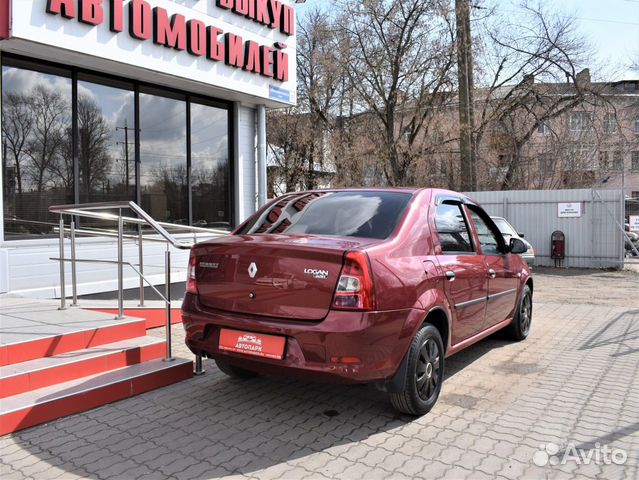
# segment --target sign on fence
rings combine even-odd
[[[558,203],[558,218],[580,218],[582,215],[582,206],[581,202],[575,202],[571,203]]]

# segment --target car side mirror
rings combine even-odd
[[[514,254],[522,254],[526,252],[527,251],[527,247],[526,245],[521,239],[517,238],[511,238],[510,241],[509,246],[510,248],[510,252]]]

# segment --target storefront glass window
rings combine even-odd
[[[78,81],[78,138],[80,203],[135,200],[136,171],[135,164],[135,134],[134,91],[84,81]]]
[[[141,176],[140,180],[141,190],[142,206],[155,220],[181,224],[189,224],[188,211],[188,185],[186,139],[186,101],[142,93],[140,97],[140,146]]]
[[[74,199],[74,174],[71,136],[71,108],[72,96],[71,79],[52,74],[5,66],[2,70],[2,146],[4,213],[4,235],[6,240],[25,238],[36,238],[53,234],[56,218],[47,211],[50,205],[72,203]]]
[[[205,98],[192,99],[186,94],[92,73],[7,55],[2,58],[2,176],[4,220],[4,241],[56,236],[57,216],[47,213],[50,205],[139,200],[143,208],[158,221],[215,228],[232,228],[230,181],[229,110],[225,103]],[[82,217],[80,224],[83,228],[114,226]]]
[[[224,109],[191,102],[191,174],[193,217],[193,225],[212,228],[230,228],[229,203],[229,154],[228,111]]]

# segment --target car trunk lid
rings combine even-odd
[[[197,281],[200,303],[211,308],[245,314],[301,320],[316,321],[323,319],[330,309],[336,285],[342,266],[345,252],[377,242],[369,239],[349,239],[315,236],[259,234],[255,235],[233,235],[199,245],[195,248]]]

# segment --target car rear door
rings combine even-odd
[[[476,253],[474,248],[468,219],[461,203],[456,201],[447,200],[436,205],[435,224],[440,247],[437,251],[437,259],[447,279],[445,290],[452,308],[453,317],[452,322],[452,345],[456,344],[478,333],[483,327],[485,319],[485,311],[488,292],[488,278],[486,266],[482,257]]]
[[[484,210],[475,205],[466,205],[480,244],[482,258],[485,263],[488,275],[488,294],[486,312],[486,318],[484,328],[488,328],[504,320],[513,314],[517,296],[517,290],[519,283],[519,272],[517,259],[512,255],[508,253],[504,238],[495,224]]]

